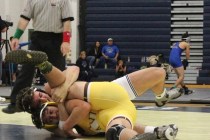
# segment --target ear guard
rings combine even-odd
[[[40,119],[42,124],[42,128],[48,129],[57,128],[58,126],[59,125],[51,124],[44,124],[42,118],[43,111],[44,111],[47,106],[57,106],[57,103],[53,102],[47,102],[42,105],[43,106],[40,112]]]
[[[43,104],[42,103],[41,109],[40,111],[33,114],[32,115],[32,119],[33,123],[37,126],[35,127],[42,129],[40,128],[49,129],[53,129],[58,127],[58,124],[44,124],[43,121],[42,116],[45,109],[48,105],[51,106],[57,106],[57,103],[53,102],[47,102]]]
[[[191,39],[188,33],[189,32],[185,32],[182,36],[182,40],[185,40],[188,44],[191,40]]]
[[[182,38],[182,40],[184,40],[188,43],[190,43],[191,39],[192,38],[188,37],[186,38]]]

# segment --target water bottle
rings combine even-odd
[[[130,57],[128,56],[127,62],[130,62]]]
[[[145,62],[145,57],[143,55],[141,58],[141,62]]]

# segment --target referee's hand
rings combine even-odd
[[[68,54],[66,53],[69,53],[71,48],[70,47],[70,43],[66,42],[63,42],[61,45],[61,51],[63,55],[64,56]]]
[[[17,38],[13,38],[11,42],[11,49],[13,50],[17,50],[17,49],[19,46],[19,40]]]

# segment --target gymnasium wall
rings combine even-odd
[[[2,18],[3,19],[12,21],[14,24],[12,28],[11,26],[8,32],[8,37],[12,36],[14,33],[16,29],[19,18],[19,16],[25,6],[26,0],[0,0],[0,14]],[[72,22],[72,39],[71,43],[72,49],[72,56],[71,58],[74,63],[76,60],[79,48],[78,33],[78,29],[79,17],[78,19],[79,13],[79,1],[77,0],[69,0],[70,2],[73,13],[73,14],[75,18],[74,22]],[[29,26],[28,26],[20,40],[20,42],[24,42],[28,41],[28,29],[32,29],[32,22],[30,22]],[[3,33],[2,36],[3,39],[5,39],[5,33]],[[3,54],[5,55],[5,50],[3,50]],[[27,48],[26,46],[25,49]]]

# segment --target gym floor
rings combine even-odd
[[[174,123],[178,126],[179,130],[176,140],[210,140],[210,132],[209,134],[210,126],[210,106],[207,104],[168,104],[162,108],[158,108],[152,103],[135,103],[137,107],[138,113],[138,122],[143,124],[157,126],[166,124],[170,124]],[[62,139],[52,135],[48,132],[44,130],[39,130],[34,127],[31,121],[30,114],[25,113],[5,114],[0,111],[0,139],[3,140],[54,140],[58,140]],[[96,137],[90,138],[83,138],[79,140],[102,140],[105,138]],[[1,104],[0,109],[2,109],[7,104]]]

